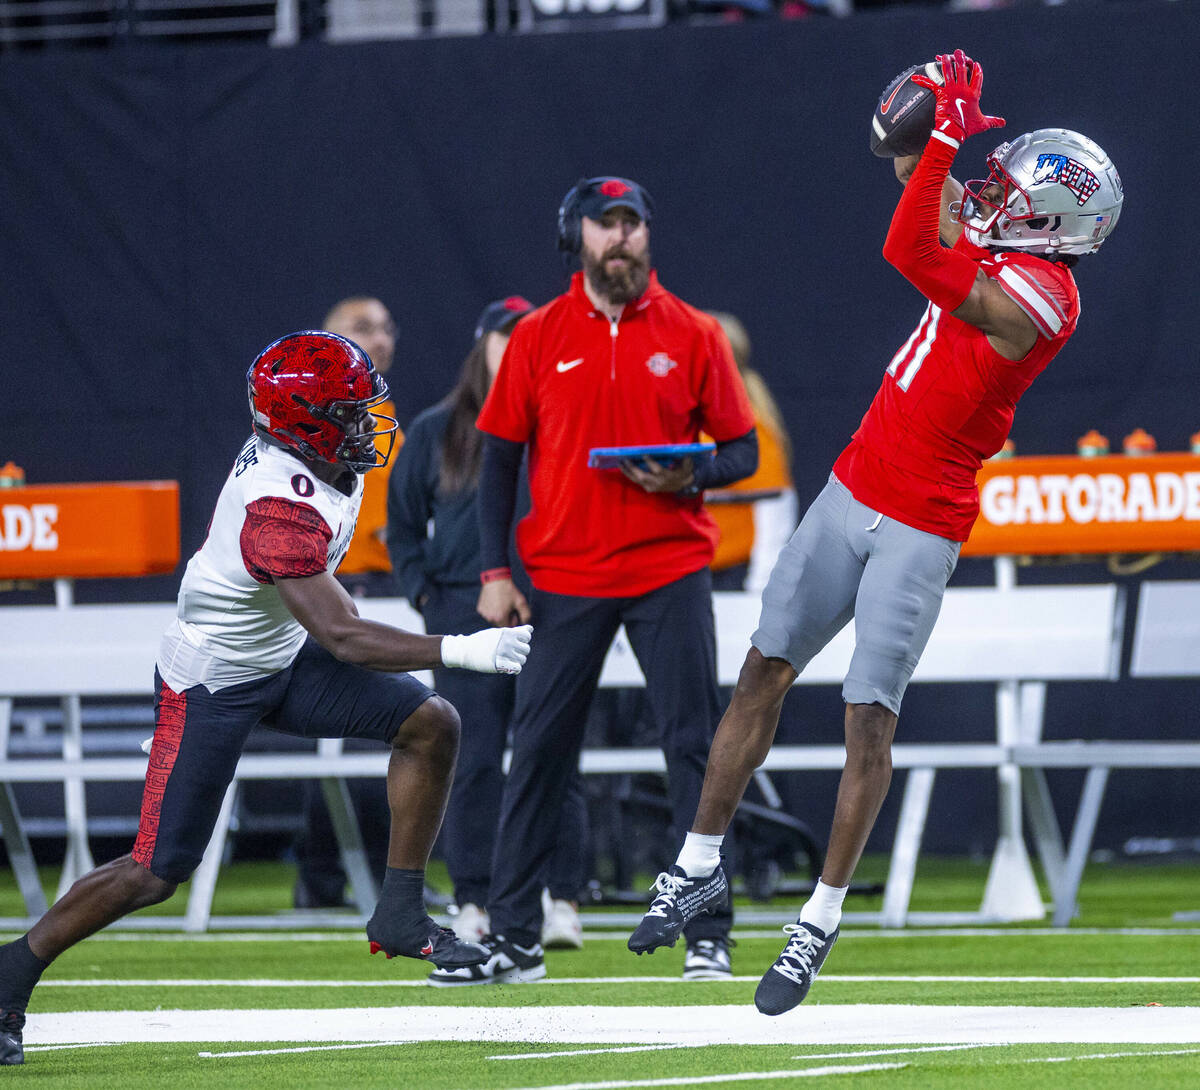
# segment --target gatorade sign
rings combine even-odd
[[[56,549],[58,545],[58,537],[55,528],[58,516],[57,504],[32,504],[28,506],[12,503],[0,505],[0,549],[15,551],[27,549],[49,551]]]
[[[981,511],[970,538],[962,550],[964,555],[1028,554],[1033,555],[1168,551],[1200,551],[1200,457],[1188,454],[1163,454],[1138,457],[1121,455],[1090,458],[1062,456],[1011,459],[985,463],[978,475]]]
[[[179,559],[179,509],[177,481],[36,485],[0,490],[0,579],[41,579],[146,575],[173,571]]]

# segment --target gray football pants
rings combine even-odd
[[[856,647],[842,688],[846,703],[879,703],[898,715],[902,697],[936,621],[947,582],[956,565],[961,544],[908,526],[857,502],[846,487],[832,475],[777,560],[764,592],[760,623],[750,642],[765,656],[785,659],[799,672],[853,617]]]

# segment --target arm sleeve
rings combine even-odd
[[[399,452],[389,482],[387,505],[387,546],[395,578],[401,592],[415,608],[425,586],[426,576],[424,564],[428,521],[432,513],[432,499],[428,483],[432,470],[433,452],[438,446],[436,439],[418,425],[411,430],[406,442]]]
[[[944,247],[939,239],[939,219],[943,185],[954,157],[955,149],[938,139],[931,138],[906,186],[894,213],[882,255],[931,302],[945,311],[953,311],[965,301],[975,281],[978,270],[977,264],[964,254]]]
[[[508,544],[516,501],[520,468],[524,445],[485,433],[478,493],[478,511],[481,551],[481,571],[509,567]]]
[[[265,497],[248,503],[240,537],[240,545],[244,567],[258,583],[271,584],[278,578],[296,578],[316,575],[328,570],[328,544],[333,534],[322,516],[312,507],[281,498]]]
[[[752,475],[758,466],[758,442],[756,429],[752,426],[749,431],[735,439],[717,443],[717,448],[714,457],[696,464],[694,484],[686,490],[687,494],[693,494],[707,488],[718,488]]]

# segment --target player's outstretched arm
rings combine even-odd
[[[938,233],[941,240],[947,247],[953,247],[961,237],[963,226],[951,210],[951,206],[961,204],[964,192],[964,186],[948,173],[942,185],[942,198],[939,213]],[[922,156],[918,155],[899,156],[892,159],[896,176],[902,186],[906,186]]]
[[[371,669],[394,672],[431,668],[443,665],[488,673],[519,673],[528,653],[532,628],[490,629],[464,636],[448,636],[416,634],[360,617],[352,598],[328,572],[306,577],[278,579],[276,583],[280,596],[291,613],[317,641],[338,659]]]

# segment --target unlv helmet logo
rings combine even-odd
[[[1054,153],[1045,153],[1038,156],[1033,176],[1033,184],[1052,183],[1062,184],[1075,195],[1077,204],[1081,206],[1100,188],[1100,182],[1095,173],[1081,163],[1062,154]]]

